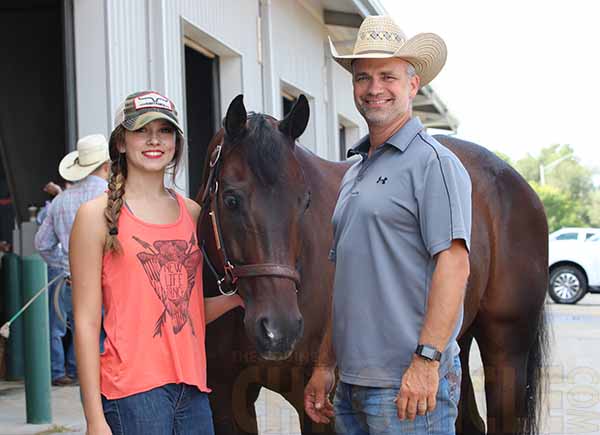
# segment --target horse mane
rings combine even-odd
[[[283,149],[287,144],[281,142],[283,138],[279,131],[275,126],[276,120],[270,116],[259,113],[249,112],[248,117],[247,131],[244,140],[244,145],[247,162],[251,170],[261,183],[268,186],[275,184],[280,179],[283,157]]]

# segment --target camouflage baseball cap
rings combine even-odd
[[[183,131],[178,120],[178,114],[172,101],[166,97],[154,91],[142,91],[129,95],[119,106],[115,114],[114,127],[121,125],[128,130],[133,131],[137,130],[152,121],[159,119],[163,119],[172,123],[182,135]]]

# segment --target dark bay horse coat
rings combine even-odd
[[[278,121],[261,113],[248,116],[239,96],[232,102],[224,122],[225,127],[211,141],[207,155],[213,157],[217,145],[222,145],[222,167],[219,174],[219,188],[213,205],[218,211],[223,241],[234,264],[284,263],[298,271],[301,280],[296,287],[290,280],[267,276],[239,280],[238,288],[246,303],[246,312],[238,308],[207,326],[208,383],[213,389],[211,400],[217,434],[257,433],[254,402],[263,386],[282,394],[298,411],[303,433],[334,433],[333,428],[313,424],[303,412],[303,389],[310,375],[331,311],[333,266],[327,259],[332,237],[331,219],[340,181],[350,164],[325,161],[294,142],[308,123],[308,102],[301,96],[286,119]],[[485,148],[457,139],[438,135],[437,140],[457,154],[472,179],[473,218],[470,259],[471,271],[465,298],[465,314],[460,340],[463,375],[457,432],[467,434],[486,434],[482,419],[477,410],[468,364],[469,352],[473,338],[478,342],[484,367],[487,408],[487,434],[537,434],[544,368],[548,350],[544,306],[547,283],[547,224],[542,204],[525,180],[508,165]],[[199,223],[199,239],[205,239],[207,254],[222,273],[211,220],[207,217]],[[214,280],[205,268],[205,295],[218,294]],[[206,184],[210,168],[207,162],[204,175]]]

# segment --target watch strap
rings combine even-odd
[[[432,346],[425,344],[419,344],[414,353],[421,357],[430,361],[441,361],[442,353]]]

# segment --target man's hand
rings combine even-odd
[[[333,406],[329,398],[329,395],[334,387],[335,379],[334,369],[327,367],[315,367],[312,374],[311,378],[305,388],[304,395],[304,408],[309,417],[316,423],[328,424],[334,415],[334,411]]]
[[[62,188],[57,184],[51,181],[44,186],[43,191],[54,197],[55,196],[56,196],[62,192]]]
[[[428,361],[420,357],[415,355],[409,367],[404,374],[402,380],[400,390],[396,399],[399,420],[403,420],[406,418],[411,421],[415,419],[416,415],[423,415],[434,410],[436,405],[436,398],[439,382],[439,362],[433,361]]]

